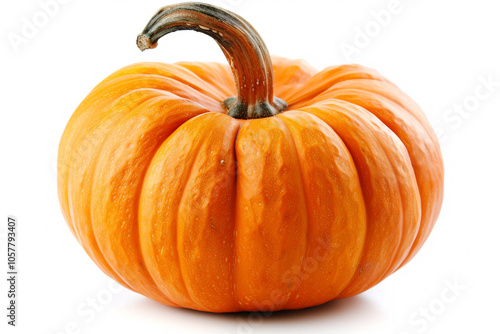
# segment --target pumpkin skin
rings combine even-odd
[[[63,214],[71,230],[90,257],[106,274],[127,288],[167,305],[212,312],[265,311],[303,308],[358,294],[372,287],[412,259],[428,237],[439,213],[443,195],[443,165],[438,141],[423,112],[407,95],[375,71],[358,65],[333,66],[318,72],[304,62],[273,57],[274,94],[288,103],[288,109],[274,116],[255,119],[237,119],[228,115],[222,101],[238,93],[230,66],[213,63],[141,63],[125,67],[105,79],[83,101],[70,119],[60,142],[58,162],[58,193]]]

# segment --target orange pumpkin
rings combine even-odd
[[[167,305],[214,312],[298,309],[358,294],[372,287],[413,258],[427,238],[438,216],[443,196],[443,163],[437,139],[425,116],[415,102],[376,71],[357,65],[333,66],[317,72],[304,62],[270,57],[262,39],[244,19],[228,11],[205,4],[186,3],[162,8],[151,20],[136,42],[142,50],[155,47],[160,36],[179,30],[190,29],[209,35],[220,45],[231,67],[214,63],[140,63],[123,68],[102,81],[84,100],[70,119],[60,142],[58,188],[61,207],[70,229],[92,259],[106,274],[130,289]]]

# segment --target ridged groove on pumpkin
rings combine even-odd
[[[92,136],[86,131],[80,131],[80,125],[89,123],[105,110],[115,103],[123,99],[128,94],[136,90],[147,89],[158,89],[168,91],[176,91],[180,97],[189,99],[194,97],[196,91],[185,88],[185,92],[177,88],[170,86],[175,86],[175,82],[171,82],[162,77],[156,76],[141,75],[121,76],[121,71],[117,71],[112,79],[107,80],[92,91],[80,105],[72,116],[67,125],[59,147],[58,160],[58,172],[59,176],[58,180],[59,184],[58,189],[60,202],[62,210],[71,229],[75,228],[71,225],[70,212],[67,199],[68,180],[69,170],[80,163],[82,159],[88,159],[87,153],[81,156],[75,152],[87,141],[92,140]],[[207,103],[209,100],[202,105],[211,107],[214,103]],[[219,101],[217,108],[222,109]],[[91,150],[94,146],[91,141],[92,147],[86,147]],[[200,92],[199,96],[204,96]]]
[[[330,90],[339,83],[355,79],[363,79],[373,81],[387,81],[377,71],[358,65],[353,64],[351,65],[346,65],[332,66],[314,74],[308,81],[303,84],[298,91],[289,91],[287,95],[282,95],[288,102],[290,109],[298,109],[304,106],[309,105],[318,100],[323,93]]]
[[[437,217],[442,199],[442,160],[438,145],[434,142],[435,135],[429,134],[428,130],[416,116],[386,97],[366,90],[342,88],[331,92],[328,96],[332,98],[336,98],[353,103],[362,107],[369,111],[382,121],[390,130],[396,134],[406,147],[410,157],[420,191],[422,211],[421,224],[416,238],[408,255],[401,266],[409,261],[421,247],[430,233]],[[431,187],[435,187],[435,191],[424,191]]]
[[[299,110],[317,116],[329,125],[342,139],[347,146],[359,173],[367,210],[368,230],[362,257],[357,271],[352,280],[339,297],[365,290],[374,285],[379,278],[383,278],[391,263],[398,253],[397,248],[394,244],[395,239],[400,240],[402,236],[401,232],[403,223],[413,226],[419,223],[419,215],[406,217],[410,220],[403,219],[403,213],[400,209],[398,214],[393,209],[391,203],[397,202],[409,207],[408,212],[419,213],[418,194],[403,202],[391,189],[399,186],[400,179],[394,173],[392,169],[392,163],[385,151],[384,147],[391,149],[393,154],[400,154],[407,155],[403,145],[395,135],[388,135],[389,129],[374,116],[362,108],[343,101],[330,99]],[[408,178],[401,178],[409,181],[405,188],[405,192],[412,192],[412,186],[416,187],[413,174],[408,156],[407,161],[402,164]],[[412,241],[414,236],[409,236]]]
[[[196,154],[199,150],[201,143],[200,136],[191,137],[183,135],[187,128],[194,130],[193,121],[184,124],[165,141],[156,152],[153,158],[145,177],[140,205],[140,239],[147,266],[158,287],[173,301],[182,305],[189,305],[193,308],[199,308],[190,295],[186,287],[179,261],[177,215],[181,195]],[[180,147],[183,151],[177,151],[166,156],[166,150],[174,150]],[[167,191],[177,195],[174,199],[166,198]],[[157,204],[164,204],[164,207],[157,208]]]
[[[230,265],[229,258],[233,257],[230,240],[217,242],[217,238],[226,237],[206,224],[201,225],[191,224],[183,218],[189,209],[186,205],[187,196],[198,196],[194,175],[199,167],[205,151],[210,150],[207,145],[218,142],[214,139],[227,136],[226,131],[232,131],[235,137],[239,124],[233,119],[225,115],[210,113],[195,118],[185,123],[165,141],[155,155],[145,178],[140,209],[141,221],[141,243],[146,257],[146,263],[159,287],[175,301],[199,310],[221,311],[218,303],[224,304],[219,298],[211,299],[199,291],[217,291],[219,287],[213,287],[215,276],[222,266],[228,267],[226,276],[230,276]],[[210,257],[207,261],[194,261],[199,257],[211,256],[199,252],[200,242],[209,243],[215,253],[222,250],[227,256]],[[225,177],[224,170],[217,170],[220,160],[203,167],[213,171],[219,177]],[[208,203],[223,214],[226,208],[218,207],[216,202],[208,199]],[[233,286],[230,282],[221,280],[228,295]],[[194,206],[190,209],[194,220],[197,213],[203,213]],[[220,226],[221,230],[230,230],[231,224]],[[198,238],[208,232],[207,239]],[[197,294],[189,290],[195,286]],[[225,144],[232,148],[230,139]],[[207,199],[199,198],[205,204]],[[196,136],[187,135],[196,132]],[[197,283],[190,285],[193,280]],[[192,247],[185,246],[190,243]],[[232,196],[228,191],[227,196]],[[225,168],[230,167],[229,163]]]
[[[129,111],[144,103],[154,96],[158,96],[158,93],[145,90],[137,90],[126,94],[121,98],[117,100],[109,107],[105,109],[100,119],[87,129],[85,135],[89,137],[86,137],[82,135],[74,146],[80,148],[77,152],[79,158],[73,167],[68,172],[67,186],[68,196],[68,206],[70,209],[71,220],[75,225],[75,230],[82,240],[87,241],[82,244],[89,255],[97,264],[101,266],[108,275],[112,277],[125,286],[130,286],[107,260],[100,248],[95,233],[92,222],[92,215],[90,203],[91,199],[93,179],[95,174],[95,163],[100,153],[103,143],[109,135],[114,123]],[[91,142],[85,143],[86,138],[93,138]],[[90,144],[90,148],[85,146]]]
[[[237,298],[241,310],[275,310],[277,303],[281,307],[286,300],[289,282],[283,280],[283,275],[294,266],[301,263],[305,253],[307,225],[307,215],[299,172],[299,161],[282,121],[273,117],[246,121],[241,127],[235,144],[237,167],[236,236],[235,240],[237,263],[236,262]]]
[[[230,93],[234,91],[234,85],[229,68],[220,64],[214,65],[193,62],[191,63],[162,64],[158,63],[146,62],[129,65],[115,72],[103,81],[106,83],[120,77],[133,76],[139,76],[144,78],[157,76],[175,81],[176,82],[168,85],[169,91],[173,89],[181,92],[187,87],[208,99],[213,100],[218,102],[217,108],[210,110],[215,111],[218,108],[222,108],[220,101],[224,100]],[[214,81],[219,83],[214,85]],[[204,74],[207,78],[202,77]]]
[[[304,278],[298,288],[296,298],[286,308],[295,308],[311,306],[326,302],[336,297],[352,279],[361,256],[365,240],[367,224],[366,209],[356,167],[347,148],[341,139],[325,122],[313,115],[294,111],[289,111],[277,117],[283,120],[290,131],[301,163],[302,176],[305,181],[304,190],[310,217],[310,230],[309,243],[305,259],[307,263],[301,263]],[[318,280],[331,283],[317,286]],[[323,251],[327,254],[318,257],[318,250]],[[325,165],[324,160],[328,159],[329,163]]]
[[[197,133],[202,139],[202,143],[194,159],[180,198],[177,217],[178,245],[180,265],[188,291],[197,304],[201,305],[202,309],[214,312],[219,312],[236,307],[232,296],[234,277],[233,262],[229,261],[234,252],[232,237],[234,230],[234,208],[229,205],[233,202],[236,190],[235,175],[230,173],[233,169],[234,153],[234,144],[240,123],[227,115],[209,115],[198,118],[192,120],[199,124]],[[205,252],[209,247],[211,252]]]
[[[153,91],[157,96],[127,113],[113,125],[114,135],[110,135],[105,142],[99,158],[96,163],[96,175],[94,179],[94,189],[101,190],[92,194],[92,216],[94,223],[94,228],[100,248],[109,263],[118,269],[118,273],[129,285],[133,285],[141,293],[166,303],[173,303],[159,292],[145,267],[138,239],[138,210],[137,206],[142,186],[142,180],[152,157],[162,141],[166,138],[180,125],[192,117],[208,111],[192,102],[189,103],[178,99],[175,95],[160,91]]]
[[[433,165],[433,169],[425,170],[420,174],[424,175],[428,174],[431,179],[424,183],[424,180],[419,180],[419,189],[425,189],[430,185],[434,185],[433,190],[427,195],[433,195],[426,202],[422,196],[423,216],[422,220],[427,223],[419,229],[419,232],[410,253],[401,266],[408,262],[419,250],[429,235],[438,216],[443,196],[443,163],[436,136],[425,115],[416,103],[412,100],[396,86],[387,82],[379,82],[375,84],[362,80],[342,83],[338,85],[337,89],[348,88],[353,88],[373,93],[394,103],[395,110],[398,112],[409,113],[417,119],[420,127],[424,129],[427,134],[427,138],[430,142],[423,150],[423,159],[412,157],[412,164],[422,163]],[[431,166],[425,166],[426,169]]]
[[[405,94],[393,84],[374,71],[358,65],[343,65],[323,70],[318,73],[301,88],[299,96],[301,100],[297,102],[297,97],[287,100],[292,103],[292,108],[298,108],[332,98],[340,98],[338,92],[344,89],[356,89],[374,93],[395,103],[393,108],[402,114],[407,114],[417,122],[404,128],[411,128],[424,129],[427,135],[425,140],[432,141],[422,150],[423,154],[416,160],[410,146],[406,148],[411,152],[412,163],[427,161],[433,170],[426,170],[421,173],[416,172],[420,189],[426,189],[432,184],[435,189],[422,196],[422,223],[415,241],[409,254],[401,265],[405,264],[414,256],[428,236],[437,218],[442,198],[442,161],[436,137],[425,116],[417,105]],[[354,73],[347,75],[343,72],[352,72],[353,67],[362,72],[371,71],[371,78],[363,78],[363,74]],[[329,71],[333,78],[326,78],[332,86],[322,85],[318,78],[324,77]],[[421,180],[420,175],[429,175],[433,180]],[[373,102],[366,102],[366,98],[359,98],[358,101],[364,101],[367,106]],[[342,76],[342,80],[338,80],[338,76]],[[429,195],[433,197],[426,200]],[[428,183],[423,187],[424,182]]]
[[[281,116],[276,118],[283,124],[287,139],[289,142],[297,163],[301,187],[299,191],[303,194],[305,210],[305,216],[307,220],[305,236],[306,235],[304,250],[301,260],[295,264],[295,268],[298,267],[302,270],[304,269],[305,260],[307,254],[310,254],[310,248],[314,241],[311,237],[311,233],[316,229],[311,223],[312,221],[310,211],[310,205],[308,205],[307,190],[308,185],[305,179],[306,177],[302,163],[303,155],[301,158],[296,142],[294,138],[294,134],[285,120]],[[293,307],[293,303],[301,296],[296,291],[304,281],[304,278],[300,276],[296,277],[292,276],[289,281],[285,281],[285,277],[282,277],[282,281],[286,282],[288,288],[290,288],[289,283],[297,289],[289,289],[291,290],[287,295],[286,299],[282,305],[276,305],[276,307]],[[292,274],[296,276],[296,273]]]
[[[220,108],[223,112],[220,102],[215,102],[206,103],[212,100],[189,87],[166,77],[150,75],[122,75],[121,70],[112,75],[105,82],[91,92],[84,103],[82,103],[69,121],[60,145],[59,154],[58,171],[60,175],[59,196],[62,208],[69,226],[77,238],[89,254],[101,268],[104,272],[132,290],[130,286],[122,280],[99,254],[94,254],[93,247],[87,247],[75,229],[74,219],[69,216],[72,212],[67,201],[69,190],[68,186],[69,170],[76,165],[80,164],[82,159],[87,161],[92,150],[96,148],[96,144],[92,142],[88,154],[73,154],[74,147],[80,147],[82,142],[93,138],[92,132],[84,131],[72,131],[73,128],[85,123],[87,119],[91,119],[97,112],[101,112],[113,105],[124,101],[129,94],[149,88],[160,89],[170,86],[169,90],[177,93],[182,97],[191,100],[199,100],[196,95],[203,96],[203,104],[213,109]],[[95,238],[90,237],[90,243],[95,242]],[[106,126],[105,130],[109,130],[110,126]]]

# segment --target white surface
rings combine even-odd
[[[38,1],[2,1],[0,5],[1,39],[1,157],[0,218],[4,234],[7,214],[17,215],[19,222],[20,293],[18,327],[13,329],[6,325],[5,310],[0,314],[2,333],[263,333],[500,333],[496,319],[500,311],[499,271],[500,233],[499,203],[500,85],[499,1],[402,1],[402,8],[351,60],[376,69],[397,84],[420,104],[435,127],[440,128],[446,138],[442,147],[446,169],[445,200],[440,218],[425,246],[411,263],[376,287],[356,297],[297,312],[281,312],[265,318],[245,315],[214,315],[162,306],[130,291],[111,293],[107,287],[110,281],[90,260],[72,236],[61,215],[57,199],[55,164],[60,136],[73,111],[90,90],[111,72],[128,64],[141,61],[173,62],[183,60],[226,62],[217,45],[206,36],[192,32],[181,32],[164,37],[156,50],[142,53],[135,47],[135,38],[156,10],[173,1],[85,1],[69,0],[16,52],[9,40],[9,33],[21,34],[24,17],[29,21],[42,10]],[[263,37],[272,54],[305,59],[317,68],[348,62],[339,46],[353,42],[357,29],[369,28],[374,20],[371,12],[388,8],[388,1],[273,1],[221,0],[214,3],[235,11],[252,23]],[[477,90],[486,95],[481,79],[489,76],[498,84],[487,97],[483,95],[471,112],[460,114],[450,110],[454,105],[473,102]],[[108,298],[101,311],[93,312],[87,302],[94,297]],[[456,297],[446,288],[454,280],[465,287]],[[6,283],[2,278],[0,286],[1,306],[6,305]],[[2,237],[0,257],[3,278],[5,263],[5,241]],[[438,314],[430,314],[428,320],[419,314],[431,306]],[[71,331],[72,322],[78,326],[78,331]]]

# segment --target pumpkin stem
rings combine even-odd
[[[234,75],[237,92],[237,96],[227,98],[223,103],[229,115],[235,118],[244,119],[261,118],[276,115],[287,108],[286,102],[274,96],[274,79],[271,58],[263,40],[251,25],[241,17],[229,11],[208,4],[194,3],[183,3],[161,8],[152,18],[143,31],[137,38],[137,46],[143,51],[147,49],[155,48],[159,39],[166,34],[180,30],[193,30],[210,36],[217,42],[226,57]]]

